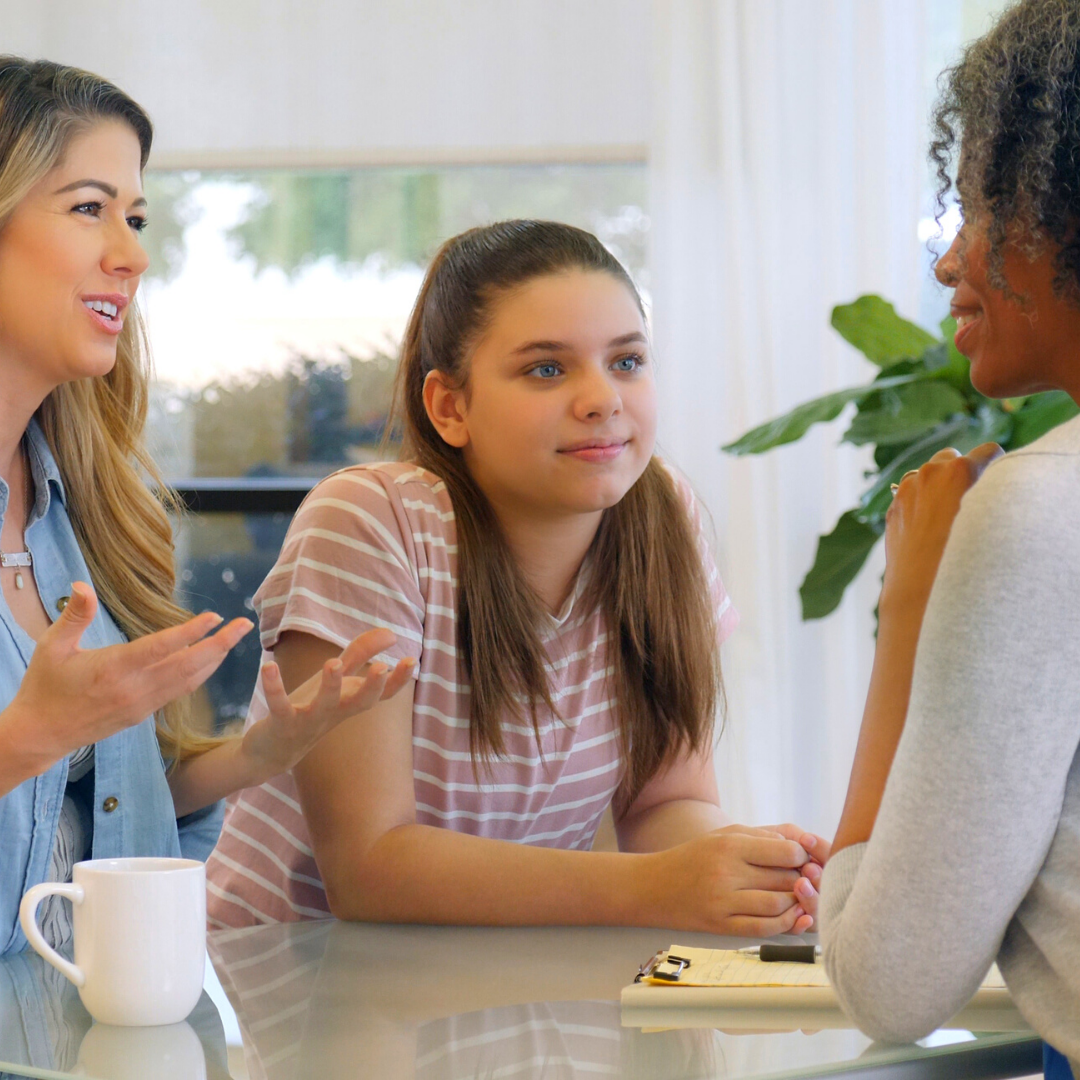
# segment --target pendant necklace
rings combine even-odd
[[[33,564],[32,554],[28,549],[21,552],[5,552],[0,549],[0,568],[12,568],[16,569],[15,580],[15,587],[19,590],[23,589],[25,584],[22,568],[30,568]],[[27,467],[27,494],[29,494],[32,477]]]

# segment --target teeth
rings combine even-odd
[[[90,309],[106,315],[111,318],[116,318],[118,311],[117,305],[106,301],[96,300],[88,300],[83,303]]]
[[[960,330],[973,322],[979,317],[978,312],[974,314],[965,314],[958,317],[956,321],[957,329]]]

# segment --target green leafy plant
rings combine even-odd
[[[947,446],[966,452],[986,441],[996,441],[1008,451],[1030,443],[1080,411],[1064,391],[1052,391],[1000,402],[983,396],[971,385],[968,361],[952,343],[956,324],[950,317],[941,323],[942,339],[899,316],[889,302],[872,294],[833,309],[831,325],[880,370],[871,382],[814,399],[752,430],[721,449],[733,455],[758,454],[800,439],[813,424],[833,421],[852,403],[856,408],[842,441],[874,447],[875,468],[865,474],[869,484],[856,507],[842,514],[831,533],[820,538],[815,559],[800,588],[803,620],[821,618],[833,611],[883,533],[885,515],[892,498],[891,485]]]

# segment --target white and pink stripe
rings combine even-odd
[[[506,756],[475,773],[469,748],[469,686],[457,653],[457,544],[453,510],[444,484],[436,476],[408,464],[379,464],[346,469],[320,483],[295,516],[278,562],[254,598],[264,650],[271,650],[283,630],[299,630],[342,646],[368,627],[389,626],[399,639],[383,658],[389,661],[412,655],[418,659],[413,715],[413,762],[417,822],[480,836],[560,848],[588,848],[622,777],[620,748],[609,683],[608,640],[601,614],[580,610],[580,587],[546,632],[547,668],[559,716],[541,715],[539,747],[532,725],[508,718],[504,726]],[[208,862],[209,916],[212,928],[325,916],[330,913],[291,775],[286,774],[231,798],[220,842]],[[697,527],[723,640],[739,621],[717,575],[689,485],[675,478]],[[265,705],[257,692],[248,722],[262,716]]]

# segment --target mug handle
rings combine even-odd
[[[78,988],[85,985],[85,974],[79,967],[65,959],[46,943],[37,923],[37,910],[41,902],[51,895],[56,894],[70,899],[73,905],[82,903],[85,895],[83,886],[71,883],[45,882],[32,887],[24,896],[20,905],[19,914],[21,927],[31,947]]]

